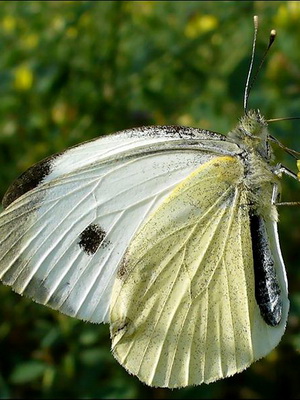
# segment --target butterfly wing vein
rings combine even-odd
[[[241,184],[244,166],[235,157],[217,157],[201,166],[178,186],[173,191],[148,219],[138,232],[124,257],[125,268],[115,281],[110,317],[111,323],[112,349],[116,358],[127,369],[149,385],[168,387],[177,387],[210,382],[233,374],[244,369],[271,349],[269,340],[270,330],[261,317],[255,298],[251,239],[249,229],[249,209],[247,205],[247,193]]]

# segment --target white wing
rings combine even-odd
[[[94,322],[108,321],[109,300],[117,268],[133,236],[149,213],[157,207],[179,182],[183,180],[201,164],[218,154],[232,154],[239,151],[237,145],[226,141],[223,136],[208,131],[179,127],[149,127],[126,131],[77,146],[61,154],[51,157],[32,167],[13,184],[4,199],[5,210],[0,216],[0,278],[6,285],[11,285],[16,292],[28,295],[36,301],[49,306],[69,315]]]
[[[285,329],[289,304],[284,268],[277,240],[276,223],[268,222],[268,236],[279,286],[281,290],[282,317],[277,326],[268,325],[262,316],[255,294],[255,284],[247,192],[240,183],[244,176],[244,169],[239,159],[232,157],[217,157],[202,165],[177,187],[146,221],[130,244],[115,280],[111,303],[111,332],[113,353],[119,362],[130,372],[149,385],[172,388],[211,382],[243,370],[253,362],[270,352],[278,343]]]

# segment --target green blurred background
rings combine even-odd
[[[7,1],[0,4],[0,184],[1,198],[10,182],[34,162],[77,143],[122,129],[149,124],[180,124],[204,128],[225,133],[232,128],[243,113],[243,94],[252,43],[254,13],[260,17],[257,59],[261,57],[267,43],[271,29],[276,28],[278,36],[250,96],[250,108],[259,108],[267,118],[300,115],[300,2],[229,2],[149,2],[83,2],[19,2]],[[15,294],[7,287],[0,285],[0,398],[130,398],[178,398],[300,398],[300,275],[298,250],[300,246],[299,207],[281,207],[279,228],[282,249],[287,268],[290,289],[291,309],[287,331],[278,347],[264,359],[254,364],[246,371],[233,377],[213,384],[177,390],[148,388],[124,370],[111,356],[108,327],[89,324],[67,317]],[[288,146],[300,150],[300,120],[271,124],[271,133]],[[286,176],[283,183],[283,200],[300,200],[300,185]],[[281,151],[276,151],[279,160],[295,171],[295,161]]]

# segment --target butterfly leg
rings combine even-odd
[[[279,200],[278,191],[278,186],[275,184],[273,187],[272,200],[272,204],[276,205],[277,206],[287,205],[288,206],[295,206],[295,205],[299,206],[300,204],[300,202],[297,201],[293,202],[280,202],[276,201]],[[299,181],[299,179],[297,175],[292,171],[286,167],[285,167],[280,164],[279,164],[274,172],[276,175],[281,176],[282,172],[283,173]]]

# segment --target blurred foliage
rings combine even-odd
[[[300,2],[253,2],[247,1],[211,2],[127,2],[60,1],[56,2],[23,2],[5,1],[0,6],[0,163],[1,197],[11,181],[34,162],[82,141],[130,127],[148,124],[179,124],[205,128],[224,133],[231,129],[243,113],[243,95],[252,43],[254,13],[260,17],[260,24],[256,60],[260,59],[267,44],[270,29],[275,27],[279,35],[250,95],[250,108],[259,108],[267,118],[300,115]],[[244,372],[233,377],[213,384],[177,390],[148,388],[118,365],[111,354],[108,327],[89,324],[67,317],[15,294],[7,287],[0,286],[0,398],[9,398],[140,398],[300,398],[299,372],[300,368],[300,279],[299,258],[300,229],[296,223],[300,215],[299,207],[280,208],[280,228],[281,243],[289,278],[291,309],[287,331],[278,347],[264,359],[254,364]],[[288,146],[299,150],[299,120],[275,123],[270,126],[271,133]],[[286,177],[283,181],[283,200],[300,200],[299,184]],[[276,151],[279,160],[295,171],[295,161],[280,151]]]

